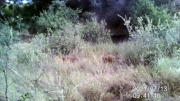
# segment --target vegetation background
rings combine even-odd
[[[180,29],[180,15],[179,10],[180,0],[53,0],[42,0],[38,0],[25,4],[19,3],[15,0],[13,4],[0,1],[0,87],[0,101],[144,101],[148,100],[159,101],[180,101]],[[122,40],[118,43],[113,43],[112,36],[117,34],[121,37],[124,33],[129,36],[127,40]]]

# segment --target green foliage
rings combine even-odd
[[[144,51],[142,48],[141,44],[142,45],[143,44],[136,42],[137,43],[133,42],[124,42],[119,45],[120,49],[119,51],[120,53],[119,54],[126,60],[127,64],[131,64],[135,66],[137,66],[143,62],[142,57],[143,59],[142,54]]]
[[[103,21],[98,22],[96,18],[92,18],[92,21],[88,21],[87,19],[85,26],[84,24],[83,28],[81,32],[82,34],[82,39],[83,39],[88,42],[94,43],[109,42],[110,42],[111,38],[110,40],[110,30],[108,30],[105,28],[106,24],[106,22],[102,20]]]
[[[152,22],[147,16],[148,24],[144,26],[142,24],[142,18],[138,18],[138,21],[141,26],[140,27],[136,27],[136,31],[132,34],[132,40],[137,40],[135,41],[141,43],[142,47],[142,48],[144,51],[143,55],[145,60],[150,61],[148,62],[156,61],[157,58],[162,57],[179,57],[180,55],[180,47],[179,42],[180,38],[180,34],[178,30],[178,27],[179,25],[169,28],[166,27],[162,25],[158,24],[158,26],[153,26]],[[174,26],[174,22],[172,22],[173,24]]]
[[[33,97],[32,94],[28,93],[25,94],[20,97],[22,97],[22,101],[26,101],[26,99],[29,99]]]
[[[173,0],[152,0],[156,3],[155,4],[159,6],[167,4],[170,2],[175,1]]]
[[[180,11],[180,1],[178,0],[171,0],[171,2],[169,2],[168,7],[171,14],[173,14]]]
[[[23,28],[28,28],[30,27],[26,24],[29,23],[31,22],[29,21],[32,21],[31,17],[34,16],[35,13],[31,13],[33,12],[28,9],[29,8],[34,4],[28,4],[30,5],[26,4],[21,5],[17,4],[8,4],[3,8],[2,9],[3,14],[1,18],[1,19],[7,22],[8,26],[11,26],[12,28],[20,31]]]
[[[165,58],[160,58],[158,59],[155,67],[157,67],[154,69],[158,72],[166,73],[166,76],[168,72],[169,73],[176,72],[176,73],[180,72],[180,60],[177,58],[169,58],[165,57],[167,58],[163,57]]]
[[[39,30],[40,28],[42,32],[46,31],[48,27],[49,28],[54,30],[57,29],[63,29],[66,24],[66,23],[71,22],[76,22],[78,19],[78,13],[80,13],[80,10],[76,9],[78,10],[73,10],[65,5],[62,1],[54,1],[52,5],[50,5],[48,10],[46,11],[42,11],[44,12],[40,13],[40,17],[37,18],[37,27]]]
[[[18,40],[18,35],[19,33],[15,31],[10,27],[7,26],[3,24],[0,24],[0,45],[6,46],[10,46],[9,45],[14,43],[18,41],[19,39]]]
[[[83,21],[86,20],[91,20],[93,16],[94,17],[95,17],[95,13],[89,12],[83,12],[81,16],[83,16],[79,19]]]
[[[8,4],[3,1],[2,4],[4,6],[0,6],[0,19],[4,19],[2,20],[7,21],[11,23],[11,27],[14,27],[12,28],[20,31],[23,29],[28,29],[32,31],[35,31],[35,22],[36,20],[34,16],[39,16],[40,12],[44,11],[42,10],[47,10],[49,5],[51,4],[52,0],[44,1],[45,0],[38,1],[40,0],[33,0],[33,2],[25,4],[21,4],[17,3],[17,0],[14,0],[14,3],[12,4]],[[15,20],[12,20],[13,19]]]
[[[27,64],[31,62],[33,61],[31,61],[32,55],[30,52],[19,52],[21,53],[17,54],[17,59],[19,64]]]
[[[179,46],[180,39],[180,35],[179,30],[180,22],[176,20],[172,20],[172,23],[168,25],[163,25],[159,23],[157,26],[154,26],[152,20],[150,20],[150,18],[146,16],[147,21],[147,25],[143,25],[143,18],[141,17],[139,17],[137,21],[139,25],[135,27],[135,31],[132,31],[132,26],[128,25],[130,24],[130,19],[123,19],[125,22],[125,24],[129,30],[129,32],[131,36],[131,40],[135,45],[137,44],[140,46],[141,52],[142,61],[146,64],[155,64],[152,62],[156,62],[156,60],[160,57],[179,57],[180,55],[180,44]]]
[[[137,18],[141,16],[143,19],[143,23],[142,21],[143,25],[149,24],[147,22],[147,20],[146,16],[147,16],[151,19],[153,19],[152,24],[156,26],[156,24],[157,26],[159,22],[164,25],[166,25],[166,23],[171,21],[170,19],[171,17],[169,13],[168,15],[168,9],[164,7],[163,8],[161,7],[156,6],[153,1],[149,0],[134,0],[132,4],[133,5],[135,5],[131,7],[133,10],[133,18],[131,23],[136,25],[138,24],[137,19]]]
[[[1,45],[0,46],[0,70],[4,70],[6,66],[5,64],[7,61],[8,56],[9,54],[8,55],[9,49],[9,48],[5,46]]]
[[[79,35],[75,35],[77,34],[72,32],[74,31],[71,30],[74,30],[72,26],[69,27],[71,28],[68,28],[63,32],[58,31],[54,32],[55,33],[51,36],[50,37],[50,45],[49,43],[50,49],[52,49],[55,53],[60,52],[63,54],[68,54],[73,51],[73,49],[77,48],[80,42],[80,40],[81,40]]]
[[[43,35],[42,34],[36,37],[37,38],[33,40],[34,44],[36,44],[41,47],[37,47],[47,52],[50,52],[55,54],[59,53],[64,54],[68,54],[73,51],[73,49],[77,48],[81,42],[81,39],[78,31],[80,26],[82,25],[79,25],[75,26],[74,24],[70,23],[68,23],[63,30],[59,30],[53,31],[49,29],[48,32],[48,36],[46,37]]]
[[[14,100],[16,101],[20,99],[23,101],[27,101],[31,99],[33,95],[33,99],[37,99],[37,97],[39,97],[39,94],[33,92],[34,89],[29,82],[29,79],[27,79],[28,75],[30,77],[32,77],[31,80],[37,77],[37,69],[35,68],[38,68],[40,64],[39,64],[42,59],[44,59],[45,56],[41,54],[41,51],[37,51],[39,50],[35,48],[29,43],[17,43],[8,47],[4,46],[0,47],[0,77],[2,82],[0,82],[1,85],[0,90],[0,95],[3,96],[5,91],[6,86],[5,83],[5,78],[2,71],[3,69],[7,71],[8,85],[8,93],[7,93],[9,101],[10,100]],[[39,57],[43,57],[43,58],[39,58]],[[43,99],[44,98],[39,98],[41,99]],[[11,84],[11,85],[8,84],[12,83]],[[28,92],[30,93],[25,93]],[[24,59],[26,60],[23,60]]]
[[[6,6],[6,7],[1,9],[1,10],[3,13],[3,15],[8,17],[12,16],[12,11],[10,9],[11,6]]]
[[[163,81],[164,84],[168,85],[168,93],[174,96],[174,95],[178,95],[179,91],[179,89],[178,91],[180,85],[179,80],[180,82],[179,78],[180,74],[180,61],[179,59],[175,57],[171,58],[166,57],[162,57],[158,59],[157,60],[157,61],[154,67],[155,67],[154,70],[155,73],[159,75],[159,80]]]

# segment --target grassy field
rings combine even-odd
[[[43,39],[48,37],[39,36],[35,37],[28,42],[21,41],[10,46],[5,52],[9,55],[4,55],[2,65],[6,68],[7,76],[7,84],[2,70],[1,73],[1,82],[0,93],[2,101],[5,96],[5,92],[7,87],[7,94],[9,101],[16,101],[21,99],[23,101],[145,101],[148,99],[155,101],[179,101],[180,87],[179,78],[180,70],[179,72],[180,61],[178,55],[178,50],[176,50],[176,55],[171,57],[166,55],[166,52],[155,49],[155,52],[151,51],[152,45],[157,43],[151,40],[150,46],[143,47],[145,45],[149,45],[149,43],[140,38],[137,40],[135,39],[117,44],[114,44],[110,42],[100,43],[95,44],[82,41],[70,53],[65,55],[60,53],[58,54],[53,53],[51,49],[46,50],[44,47],[50,47],[44,43],[50,43]],[[158,39],[156,36],[153,40]],[[163,40],[160,40],[162,45]],[[161,48],[166,49],[166,46]]]
[[[13,30],[11,27],[0,25],[0,101],[180,101],[180,29],[179,31],[180,24],[180,14],[178,14],[174,17],[170,18],[172,23],[168,23],[164,22],[162,25],[159,20],[157,25],[153,25],[152,20],[146,16],[146,23],[148,24],[143,23],[143,18],[141,17],[137,18],[137,26],[131,26],[130,24],[131,20],[122,18],[129,32],[130,36],[129,40],[115,44],[112,41],[110,37],[112,31],[106,30],[106,22],[103,20],[98,22],[96,18],[92,18],[90,21],[78,22],[74,23],[70,21],[73,19],[77,19],[75,11],[69,9],[66,13],[66,7],[62,9],[56,14],[53,12],[46,12],[42,13],[37,21],[40,26],[36,26],[40,32],[34,35],[29,35],[29,32],[25,29],[18,32]],[[68,15],[69,11],[73,12],[72,15]],[[153,14],[158,13],[155,10]],[[57,21],[51,20],[56,18]],[[30,36],[26,38],[22,36]]]

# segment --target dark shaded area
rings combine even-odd
[[[67,6],[73,9],[77,9],[78,8],[82,9],[82,12],[89,11],[90,11],[91,7],[91,4],[89,0],[68,0],[66,4]]]
[[[121,15],[123,17],[132,17],[137,18],[135,17],[141,16],[142,12],[138,13],[141,15],[138,15],[137,8],[137,4],[138,0],[67,0],[67,1],[66,5],[74,9],[81,8],[82,10],[82,14],[81,12],[80,17],[85,12],[93,12],[96,14],[98,21],[102,20],[102,19],[106,21],[107,23],[107,24],[106,28],[110,30],[111,30],[112,34],[113,35],[111,35],[114,42],[122,41],[127,40],[128,40],[129,36],[129,34],[127,30],[126,26],[124,26],[124,22],[121,18],[117,16],[117,14]],[[155,2],[155,5],[159,6],[170,3],[174,0],[151,0]],[[132,23],[136,23],[135,18],[134,20],[133,18]],[[146,10],[144,14],[148,13],[146,12]]]
[[[154,0],[156,5],[160,6],[171,2],[174,0]]]
[[[124,17],[127,16],[128,18],[131,14],[131,9],[129,9],[130,0],[68,0],[66,4],[67,6],[72,8],[74,9],[81,8],[82,10],[82,14],[81,12],[80,16],[85,12],[94,12],[98,18],[99,21],[103,19],[107,22],[107,29],[112,30],[110,31],[114,34],[111,35],[112,37],[113,42],[123,41],[124,40],[128,40],[129,36],[128,32],[125,26],[124,27],[124,22],[121,18],[116,15],[119,14]]]
[[[129,33],[128,35],[111,35],[111,40],[112,38],[113,43],[117,43],[125,41],[128,41],[129,37]]]

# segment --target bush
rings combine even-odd
[[[170,2],[175,1],[173,0],[154,0],[155,4],[158,6],[164,5],[169,3]]]
[[[41,54],[43,53],[39,50],[33,47],[34,46],[30,43],[22,43],[20,42],[10,46],[10,48],[0,46],[0,77],[2,82],[0,82],[1,85],[0,90],[0,95],[1,97],[5,95],[4,94],[6,88],[8,89],[8,93],[7,93],[9,101],[10,100],[20,100],[21,97],[25,98],[24,94],[26,93],[33,94],[33,99],[37,99],[38,98],[42,99],[45,97],[40,98],[40,94],[44,94],[42,93],[35,93],[33,85],[30,80],[34,79],[40,74],[39,70],[41,71],[40,67],[42,66],[42,62],[45,60],[49,59],[49,57],[47,57],[47,54]],[[2,70],[6,70],[7,76],[7,84],[9,84],[10,82],[14,82],[10,85],[6,86],[5,82],[5,78],[3,74]],[[41,74],[43,73],[42,71]]]
[[[169,85],[167,86],[168,88],[168,92],[165,93],[171,94],[169,95],[171,96],[175,96],[179,95],[179,90],[180,82],[179,84],[180,78],[179,80],[180,72],[180,60],[177,58],[170,58],[166,57],[162,57],[158,59],[154,69],[157,75],[158,73],[159,77],[159,81],[163,81],[164,86],[165,85]]]
[[[151,19],[153,19],[152,24],[156,26],[156,24],[157,26],[160,20],[161,24],[166,25],[166,23],[171,21],[170,19],[171,17],[169,13],[168,15],[168,9],[164,7],[164,8],[159,7],[155,5],[153,1],[149,0],[134,0],[132,4],[133,13],[132,17],[133,15],[132,24],[138,25],[137,18],[141,16],[143,19],[143,23],[142,21],[143,25],[149,24],[147,23],[147,19],[146,16],[147,16]]]
[[[69,22],[76,22],[78,19],[78,13],[80,13],[80,10],[76,9],[78,10],[73,10],[65,5],[62,1],[54,1],[52,5],[50,5],[48,10],[46,11],[42,11],[44,12],[40,13],[40,17],[37,18],[37,28],[41,30],[42,31],[47,31],[47,28],[50,28],[54,30],[57,29],[63,29],[65,25]]]
[[[32,45],[28,43],[18,43],[17,46],[19,48],[16,48],[16,51],[13,51],[16,56],[18,65],[26,65],[24,66],[28,67],[28,65],[32,65],[34,63],[39,62],[42,58],[41,59],[42,52],[39,50],[34,48],[33,45]]]
[[[92,21],[88,21],[87,19],[85,26],[84,24],[83,28],[81,32],[82,34],[81,38],[82,36],[82,40],[83,39],[88,42],[94,43],[109,42],[110,42],[111,38],[110,40],[110,30],[108,30],[105,28],[106,24],[106,22],[102,20],[102,22],[101,20],[99,24],[96,18],[92,18]]]
[[[6,7],[4,3],[4,6],[2,8],[2,13],[0,15],[1,15],[1,19],[8,22],[8,25],[12,27],[13,29],[21,31],[23,28],[27,29],[25,28],[29,28],[33,26],[32,23],[33,19],[30,18],[33,17],[35,15],[37,15],[37,11],[35,11],[34,4],[35,3],[25,4],[18,4],[14,3],[16,4],[7,4]],[[32,24],[29,24],[30,23]]]
[[[9,45],[14,43],[18,41],[19,40],[18,37],[19,33],[15,31],[10,27],[3,24],[0,24],[0,45],[6,46],[10,46]]]
[[[147,49],[146,50],[150,53],[153,53],[157,55],[158,56],[162,56],[162,55],[170,57],[176,56],[175,55],[178,51],[180,47],[179,45],[180,35],[179,31],[178,30],[178,26],[180,26],[180,25],[174,26],[174,27],[172,26],[168,28],[164,26],[159,24],[157,27],[153,26],[151,21],[147,16],[148,24],[144,28],[142,24],[141,27],[139,27],[133,35],[134,39],[141,41],[143,43],[143,47]],[[141,24],[142,18],[137,18],[140,20],[138,20]],[[172,24],[173,25],[175,25],[173,21]]]
[[[132,27],[129,24],[130,20],[126,20],[124,19],[127,26],[131,35],[131,41],[135,44],[139,44],[142,51],[141,56],[143,56],[143,61],[149,64],[150,63],[156,62],[156,60],[160,57],[179,57],[180,55],[180,44],[179,46],[180,34],[178,29],[180,25],[180,23],[176,20],[172,20],[172,25],[168,25],[169,27],[159,24],[156,26],[153,25],[152,20],[150,20],[150,18],[146,16],[147,22],[149,24],[144,25],[142,24],[143,20],[142,17],[139,17],[138,20],[139,26],[136,26],[134,31],[131,30]]]
[[[80,26],[81,26],[80,24],[75,26],[75,25],[71,24],[73,23],[68,23],[64,29],[63,30],[59,30],[53,31],[49,29],[48,32],[48,36],[42,35],[42,34],[37,36],[32,42],[39,48],[42,48],[40,49],[47,52],[51,52],[57,54],[57,53],[68,54],[74,50],[72,49],[78,48],[79,44],[80,46],[81,40],[81,39],[78,31]]]
[[[169,2],[168,7],[170,12],[173,14],[177,12],[179,12],[180,6],[180,1],[178,0],[171,0],[171,2]]]
[[[161,72],[166,74],[167,76],[167,72],[168,73],[176,72],[177,73],[180,72],[180,60],[177,58],[173,58],[161,57],[163,58],[159,58],[155,67],[157,67],[154,69],[158,72]],[[172,73],[174,74],[176,73],[174,73]],[[178,73],[177,75],[179,75]]]
[[[143,50],[141,45],[143,44],[136,42],[124,42],[119,45],[120,47],[120,51],[121,57],[122,55],[125,60],[126,60],[127,64],[131,65],[131,64],[135,66],[137,66],[142,63],[143,63],[143,58],[142,60],[143,56],[144,50]]]

